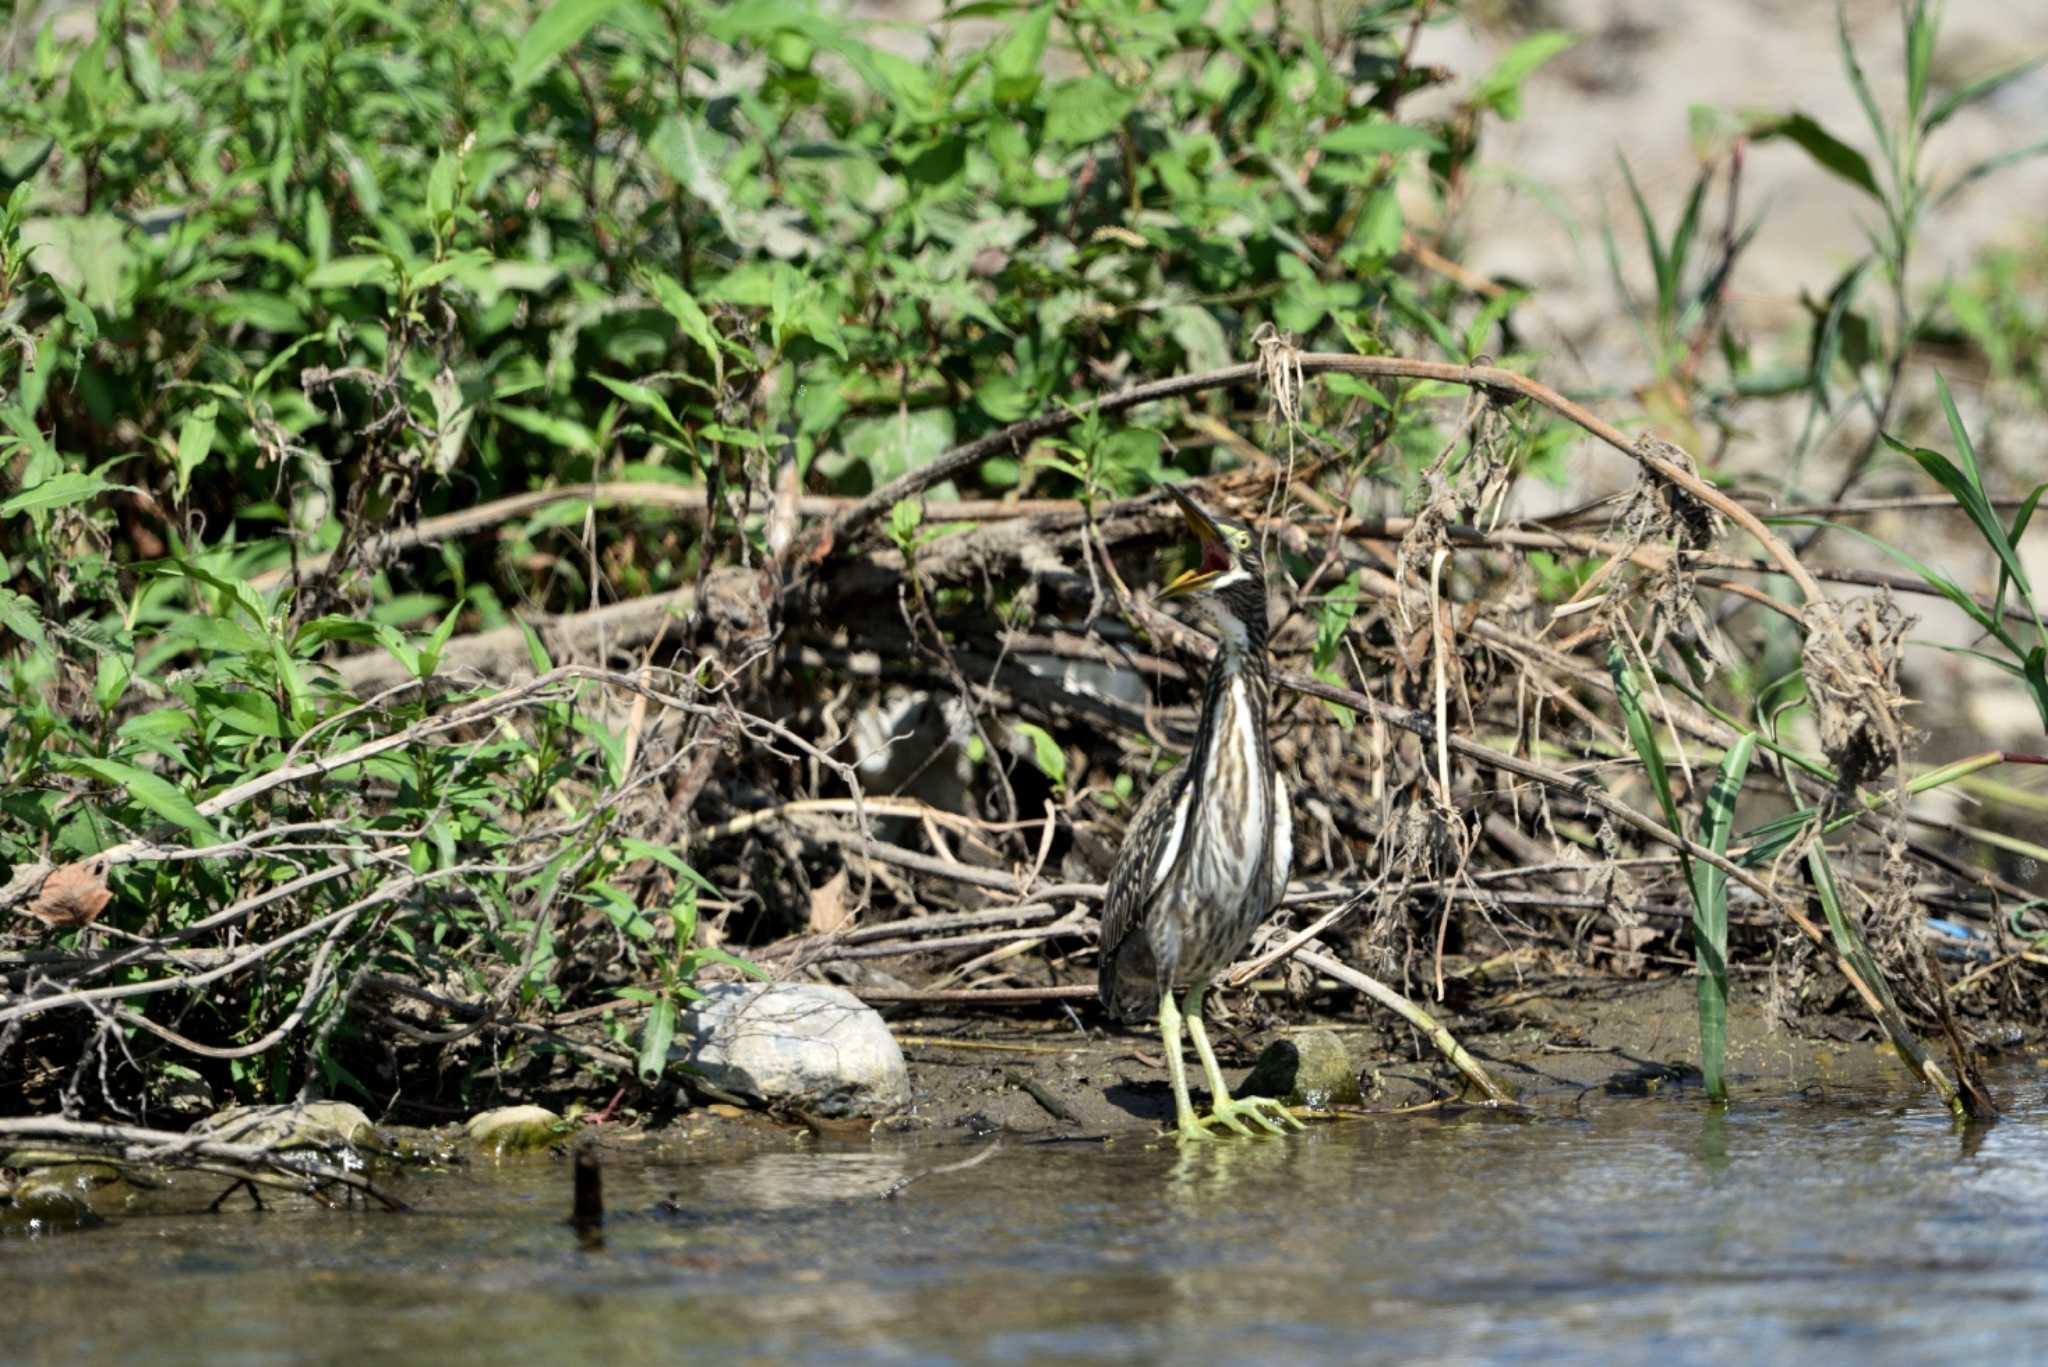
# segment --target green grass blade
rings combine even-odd
[[[1653,789],[1667,824],[1674,832],[1683,834],[1683,828],[1670,786],[1669,775],[1651,719],[1642,701],[1641,687],[1618,642],[1609,641],[1608,662],[1631,742],[1650,777]]]
[[[1626,159],[1618,156],[1651,260],[1657,295],[1657,318],[1660,326],[1667,325],[1673,313],[1676,294],[1676,282],[1672,263],[1658,235],[1656,224]]]
[[[1668,307],[1676,314],[1678,292],[1684,280],[1686,266],[1697,229],[1702,200],[1709,184],[1710,173],[1704,169],[1695,180],[1673,237],[1669,254],[1669,272],[1671,279],[1672,297]]]
[[[2017,510],[2007,535],[2010,543],[2016,547],[2020,544],[2038,504],[2044,493],[2048,493],[2048,482],[2035,487],[2026,497]],[[2001,564],[1997,591],[1993,598],[1996,614],[2002,616],[2008,587],[2011,582],[2010,576]]]
[[[1796,838],[1816,817],[1818,810],[1815,806],[1806,806],[1742,832],[1745,851],[1733,861],[1742,868],[1754,868],[1767,865]]]
[[[1955,406],[1951,392],[1943,375],[1937,370],[1935,380],[1947,424],[1958,449],[1969,486],[1981,501],[1986,499],[1980,468],[1971,438]]]
[[[1832,411],[1830,379],[1841,350],[1844,326],[1864,277],[1877,260],[1876,255],[1866,255],[1844,272],[1828,296],[1827,307],[1819,326],[1815,331],[1809,358],[1808,383],[1823,412]]]
[[[1900,1055],[1916,1073],[1941,1093],[1945,1104],[1961,1119],[1961,1102],[1952,1084],[1932,1065],[1923,1046],[1905,1022],[1869,947],[1844,910],[1823,841],[1815,839],[1807,852],[1807,862],[1822,909],[1841,957],[1863,981],[1877,1000],[1877,1020]]]
[[[2048,58],[2037,57],[1986,75],[1952,90],[1930,111],[1924,124],[1924,131],[1931,133],[1959,111],[1988,97],[2012,82],[2028,75],[2041,66]]]
[[[1694,943],[1698,976],[1698,1006],[1702,1068],[1708,1095],[1716,1101],[1727,1100],[1724,1066],[1727,1023],[1727,874],[1717,866],[1698,862],[1692,866],[1691,886],[1695,904]],[[1734,821],[1735,807],[1756,748],[1754,736],[1744,735],[1729,749],[1705,798],[1702,832],[1705,844],[1717,854],[1725,855]]]
[[[1904,565],[1959,608],[1982,630],[1996,639],[2017,657],[2025,653],[2004,627],[2002,619],[1992,615],[1971,595],[1945,576],[1906,552],[1858,528],[1821,519],[1798,517],[1766,517],[1765,522],[1775,525],[1825,526],[1860,539]]]
[[[1945,206],[1977,182],[2010,166],[2048,153],[2048,138],[1985,158],[1969,166],[1944,188],[1933,200],[1932,206],[1937,209]]]
[[[1907,67],[1907,114],[1909,125],[1921,124],[1930,79],[1937,20],[1929,14],[1924,0],[1915,0],[1903,13]]]
[[[1914,459],[1966,512],[1984,540],[1991,548],[2031,605],[2031,584],[2015,552],[2005,536],[2005,531],[1983,494],[1971,484],[1966,475],[1941,454],[1924,448],[1908,447],[1884,433],[1884,441],[1895,450]]]
[[[1839,48],[1845,71],[1882,151],[1889,160],[1893,154],[1889,128],[1878,106],[1850,39],[1847,19],[1843,0],[1837,0],[1837,32]]]
[[[1726,874],[1715,866],[1697,863],[1681,850],[1680,865],[1695,904],[1693,936],[1698,974],[1698,1010],[1703,1074],[1710,1097],[1726,1100],[1724,1068],[1727,1012],[1726,929]],[[1677,835],[1685,835],[1652,719],[1644,706],[1640,686],[1619,641],[1609,641],[1608,660],[1630,740],[1647,771],[1668,827]],[[1725,854],[1732,828],[1735,803],[1755,750],[1755,737],[1744,734],[1728,752],[1720,772],[1706,797],[1703,834],[1710,848]]]

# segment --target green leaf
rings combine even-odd
[[[642,1029],[636,1064],[636,1073],[642,1084],[650,1087],[658,1084],[666,1071],[674,1038],[677,1015],[676,1003],[670,998],[664,996],[652,1004]]]
[[[1318,144],[1324,153],[1350,155],[1396,154],[1417,150],[1439,153],[1445,150],[1445,144],[1438,136],[1422,128],[1383,120],[1347,124],[1325,135]]]
[[[907,550],[913,545],[916,531],[924,516],[924,507],[920,499],[905,499],[897,502],[892,506],[890,514],[890,528],[892,537],[899,545]]]
[[[1390,257],[1400,250],[1403,237],[1403,221],[1398,196],[1393,186],[1385,185],[1374,191],[1367,200],[1359,219],[1355,237],[1360,249],[1380,258]]]
[[[369,254],[352,254],[332,258],[306,274],[304,284],[311,289],[344,289],[366,284],[375,284],[388,287],[394,284],[396,279],[395,267],[388,257]]]
[[[427,180],[426,198],[429,215],[437,221],[453,213],[460,160],[445,147],[440,150]]]
[[[593,454],[597,449],[596,437],[587,426],[575,419],[535,409],[503,404],[493,404],[491,411],[501,420],[570,451]]]
[[[97,474],[67,472],[53,477],[24,490],[0,505],[0,516],[13,516],[25,512],[38,512],[85,502],[107,491],[132,487],[108,481]]]
[[[1692,244],[1697,228],[1701,204],[1711,178],[1711,171],[1703,170],[1695,180],[1669,247],[1669,291],[1659,302],[1667,325],[1676,325],[1679,320],[1678,298],[1683,282]]]
[[[535,21],[522,38],[507,74],[514,89],[519,90],[535,81],[565,52],[579,41],[617,4],[617,0],[555,0]]]
[[[692,972],[705,964],[715,964],[734,969],[757,980],[770,981],[771,976],[765,969],[749,960],[714,946],[697,946],[689,950],[683,958]]]
[[[603,375],[591,376],[628,404],[657,413],[672,429],[680,426],[667,402],[661,394],[645,386]]]
[[[305,238],[315,267],[326,265],[332,256],[332,228],[331,217],[323,197],[316,191],[309,191],[305,211]]]
[[[715,383],[723,388],[723,371],[720,338],[708,317],[696,300],[675,281],[667,276],[649,272],[641,276],[649,290],[687,336],[705,352],[712,365]]]
[[[285,734],[282,719],[274,702],[264,694],[245,689],[226,689],[214,687],[201,687],[197,696],[204,705],[208,718],[226,728],[243,734],[278,739]]]
[[[1066,764],[1064,752],[1055,740],[1043,728],[1028,722],[1013,723],[1014,730],[1030,739],[1033,747],[1036,766],[1057,785],[1063,785],[1066,777]]]
[[[443,617],[425,645],[420,649],[417,662],[417,676],[423,680],[431,676],[437,668],[442,655],[457,623],[463,604],[458,601]]]
[[[103,713],[110,714],[125,694],[133,678],[133,657],[110,651],[99,657],[97,672],[93,693],[94,701]]]
[[[530,663],[537,674],[546,674],[552,672],[554,664],[546,647],[537,633],[524,619],[516,619],[526,644]]]
[[[211,452],[218,409],[218,402],[207,401],[188,413],[181,425],[175,457],[177,496],[182,500],[187,492],[191,473],[203,463]]]
[[[1937,370],[1935,377],[1938,394],[1942,404],[1947,424],[1963,460],[1963,466],[1970,486],[1987,509],[1989,505],[1984,488],[1981,471],[1972,440],[1956,409],[1951,392],[1942,373]]]
[[[1882,204],[1885,198],[1866,158],[1857,150],[1835,137],[1810,117],[1801,113],[1794,113],[1752,129],[1752,138],[1759,141],[1775,138],[1785,138],[1803,149],[1821,167],[1860,189]]]
[[[1316,640],[1312,656],[1312,668],[1320,672],[1333,665],[1358,608],[1363,589],[1364,571],[1360,570],[1353,578],[1345,581],[1327,594],[1318,615]]]
[[[1541,30],[1517,42],[1475,86],[1471,99],[1475,107],[1488,108],[1510,121],[1518,119],[1522,111],[1522,86],[1533,72],[1578,42],[1578,35],[1563,30]]]
[[[39,647],[47,644],[41,618],[33,600],[13,590],[0,588],[0,626]]]
[[[467,280],[473,279],[484,271],[492,262],[490,255],[479,248],[460,252],[426,264],[410,276],[410,288],[416,291],[427,289],[451,278],[460,276]]]
[[[998,103],[1008,105],[1022,104],[1035,95],[1042,81],[1040,67],[1048,42],[1054,11],[1053,4],[1043,4],[1032,9],[1013,28],[1011,36],[996,49],[991,65],[994,73],[993,95]]]
[[[89,773],[126,790],[130,798],[143,808],[189,832],[202,844],[220,844],[224,838],[179,788],[154,773],[115,760],[86,756],[67,756],[53,762],[66,771]]]
[[[1055,89],[1046,105],[1045,135],[1048,140],[1073,146],[1085,145],[1106,136],[1120,126],[1132,106],[1132,97],[1103,77],[1089,77],[1064,84]]]
[[[1349,706],[1327,699],[1320,699],[1342,731],[1350,731],[1356,725],[1356,714]],[[1322,668],[1313,670],[1314,677],[1333,686],[1342,688],[1349,687],[1349,682],[1336,668]]]

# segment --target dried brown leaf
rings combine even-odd
[[[810,894],[808,928],[812,934],[830,934],[849,927],[853,919],[847,898],[848,872],[843,868],[827,881],[813,888]]]
[[[49,874],[36,898],[24,913],[53,928],[83,927],[92,924],[107,906],[112,895],[105,883],[106,865],[104,860],[95,859],[61,866]]]

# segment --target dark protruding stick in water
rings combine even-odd
[[[587,1140],[575,1147],[573,1158],[573,1203],[571,1224],[586,1245],[600,1241],[605,1217],[602,1189],[602,1169],[595,1142]]]

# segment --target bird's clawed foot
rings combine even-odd
[[[1284,1103],[1272,1098],[1253,1096],[1233,1099],[1224,1094],[1205,1115],[1197,1116],[1190,1112],[1182,1117],[1177,1128],[1178,1137],[1184,1141],[1204,1141],[1219,1137],[1216,1126],[1245,1137],[1276,1136],[1306,1128]]]

